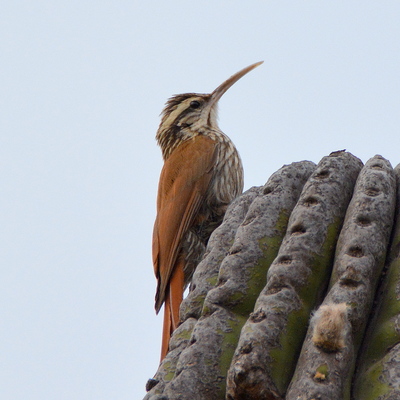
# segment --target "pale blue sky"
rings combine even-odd
[[[162,107],[170,94],[186,92],[209,92],[232,74],[253,62],[264,60],[264,64],[235,84],[220,101],[220,128],[233,139],[242,157],[245,170],[245,188],[263,184],[275,170],[288,163],[307,159],[316,162],[332,151],[346,149],[365,161],[377,153],[389,159],[395,167],[400,161],[400,3],[396,1],[196,1],[16,1],[2,3],[0,18],[0,126],[1,206],[0,353],[0,398],[7,400],[127,400],[142,398],[146,380],[154,374],[158,365],[162,317],[154,314],[155,281],[151,260],[151,238],[157,185],[162,160],[154,139]]]

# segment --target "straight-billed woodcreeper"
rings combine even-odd
[[[157,314],[164,302],[164,315],[161,360],[166,356],[171,333],[176,329],[179,323],[179,309],[185,289],[192,277],[194,270],[203,254],[208,240],[213,230],[221,223],[228,204],[243,191],[243,169],[240,157],[233,143],[219,128],[217,122],[217,110],[218,100],[233,84],[250,71],[263,62],[259,62],[245,68],[232,76],[218,87],[210,94],[199,94],[191,93],[176,95],[169,99],[162,113],[161,122],[155,138],[161,148],[164,162],[159,181],[157,204],[157,213],[153,234],[153,261],[157,284],[155,307]]]

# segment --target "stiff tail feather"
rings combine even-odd
[[[170,280],[168,291],[164,305],[164,315],[162,339],[161,355],[160,362],[164,359],[168,351],[170,338],[173,332],[179,326],[179,309],[183,298],[184,278],[184,261],[179,259]]]

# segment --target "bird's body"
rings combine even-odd
[[[242,76],[261,63],[257,63],[239,72],[226,81],[210,94],[199,94],[191,93],[173,96],[167,103],[162,114],[162,119],[156,137],[158,143],[161,147],[164,163],[159,182],[157,202],[157,214],[153,234],[153,261],[157,284],[155,308],[157,313],[165,302],[164,321],[161,360],[165,357],[170,336],[179,324],[179,308],[185,287],[189,284],[195,268],[202,256],[208,240],[213,230],[221,223],[228,204],[243,191],[243,167],[238,153],[232,142],[217,126],[217,102],[224,92]]]

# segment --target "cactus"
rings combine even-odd
[[[400,165],[394,171],[389,162],[380,156],[375,156],[365,164],[348,152],[340,151],[324,157],[318,165],[305,161],[285,166],[272,175],[265,185],[248,190],[231,204],[220,227],[212,234],[203,259],[196,269],[189,294],[182,304],[180,312],[181,324],[171,337],[169,352],[153,378],[148,381],[146,400],[186,399],[191,400],[237,399],[308,400],[320,398],[336,400],[385,399],[400,398],[400,383],[396,378],[400,365],[400,297],[399,293],[400,225]]]

